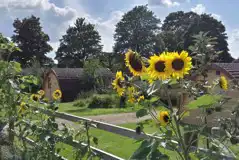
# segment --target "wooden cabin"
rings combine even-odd
[[[85,73],[83,68],[52,68],[45,73],[45,75],[43,83],[43,90],[45,91],[45,95],[48,99],[52,99],[52,94],[56,89],[60,89],[62,92],[62,100],[63,102],[67,102],[72,101],[76,99],[79,93],[88,91],[92,90],[94,86],[93,83],[92,79]],[[112,80],[113,76],[111,71],[109,69],[105,68],[98,68],[100,69],[96,70],[96,74],[101,77],[106,85],[111,85]]]

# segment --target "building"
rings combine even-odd
[[[231,84],[232,84],[236,83],[239,79],[239,63],[213,63],[209,69],[208,70],[208,75],[207,79],[209,83],[213,83],[211,82],[221,76],[225,76],[230,83]],[[209,115],[208,118],[208,126],[210,127],[215,126],[219,123],[217,121],[219,117],[231,117],[231,111],[233,110],[235,99],[233,103],[233,101],[227,102],[231,104],[230,105],[226,105],[227,108],[222,108],[224,109],[220,112],[213,112],[213,114]],[[197,109],[190,111],[190,116],[186,117],[183,119],[183,123],[195,125],[201,125],[200,115],[202,114],[202,110],[198,109]],[[234,98],[238,98],[239,91],[237,90],[232,91],[230,90],[231,91],[226,91],[226,93],[229,97]],[[200,76],[192,76],[191,79],[197,81],[202,79],[202,77]],[[188,102],[192,100],[187,95],[186,99],[184,96],[184,104],[186,105]]]
[[[52,94],[56,89],[60,89],[62,92],[62,100],[63,102],[67,102],[72,101],[76,99],[79,93],[88,91],[94,89],[94,87],[93,80],[85,73],[83,68],[52,68],[45,73],[45,76],[43,82],[43,90],[45,91],[45,95],[48,99],[52,99]],[[111,71],[109,69],[105,68],[98,68],[100,69],[96,70],[96,75],[97,75],[103,80],[103,84],[107,85],[111,85],[112,80],[113,76]]]

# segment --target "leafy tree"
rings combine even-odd
[[[102,47],[100,44],[101,38],[99,34],[95,29],[94,25],[90,24],[91,23],[86,23],[84,18],[78,18],[75,23],[74,26],[70,26],[67,30],[65,36],[64,34],[61,40],[60,38],[60,46],[57,51],[56,54],[56,58],[58,61],[58,66],[61,67],[83,67],[84,63],[84,61],[88,59],[89,58],[94,57],[101,53]]]
[[[156,17],[152,11],[148,10],[148,7],[143,5],[144,6],[137,6],[135,7],[130,11],[124,14],[122,19],[121,19],[119,23],[117,23],[114,38],[116,42],[114,47],[114,51],[117,53],[121,53],[130,48],[135,51],[139,52],[142,55],[148,57],[148,54],[149,55],[154,52],[154,49],[156,33],[159,31],[159,26],[160,20]]]
[[[215,61],[222,62],[231,62],[233,59],[229,53],[227,38],[228,38],[225,31],[225,26],[219,21],[215,19],[210,15],[209,14],[205,14],[199,15],[193,12],[189,12],[177,11],[179,12],[175,12],[171,13],[166,17],[162,26],[162,33],[160,34],[167,37],[161,37],[164,39],[164,43],[169,44],[171,45],[167,45],[166,44],[166,48],[171,51],[178,50],[188,50],[188,47],[193,44],[193,35],[194,35],[198,34],[201,30],[201,32],[208,32],[208,36],[211,37],[215,37],[217,43],[214,47],[215,51],[222,51],[222,52]],[[172,32],[174,36],[170,35]],[[176,37],[174,38],[169,38],[171,37]],[[171,33],[168,35],[166,34]]]
[[[100,56],[99,57],[100,65],[101,63],[102,67],[107,68],[109,68],[111,71],[116,72],[117,69],[119,69],[120,65],[117,61],[117,57],[118,57],[115,53],[111,52],[102,52]]]
[[[37,57],[36,58],[40,63],[42,66],[45,62],[47,58],[48,61],[50,59],[44,55],[52,50],[52,48],[48,43],[50,39],[48,35],[42,31],[42,28],[40,24],[40,18],[36,17],[32,15],[31,17],[28,17],[21,20],[18,19],[14,20],[13,27],[15,28],[14,33],[15,33],[12,37],[12,41],[18,45],[18,47],[23,51],[21,52],[17,51],[13,52],[10,58],[12,60],[18,61],[18,62],[22,64],[23,67],[26,67],[30,62],[33,57]]]

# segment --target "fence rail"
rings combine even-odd
[[[137,140],[147,138],[157,138],[161,139],[161,137],[155,136],[146,133],[137,134],[134,130],[118,126],[111,124],[90,119],[76,116],[65,113],[57,112],[53,112],[49,110],[47,110],[43,108],[38,107],[34,107],[34,109],[38,110],[40,112],[49,116],[54,116],[60,119],[62,119],[74,122],[82,122],[80,121],[90,122],[95,128],[106,131],[123,136]],[[91,146],[90,146],[93,151],[97,153],[105,160],[123,160],[123,159],[110,153],[104,151]],[[62,142],[77,148],[81,146],[87,144],[81,143],[79,142],[74,140],[73,142],[65,141],[64,138],[59,135],[53,135],[56,137]],[[201,148],[192,147],[191,150],[198,150],[202,152],[211,152],[211,154],[218,154],[215,152],[213,152],[207,149]],[[229,156],[221,154],[220,156],[225,160],[234,160],[235,155]],[[31,140],[31,144],[35,141]],[[172,141],[172,143],[177,143],[173,141]],[[171,149],[169,148],[165,147],[168,149]],[[26,140],[29,141],[29,140],[30,139]]]

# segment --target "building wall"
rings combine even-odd
[[[45,78],[44,79],[44,86],[43,88],[45,92],[45,97],[49,99],[50,100],[52,100],[52,94],[56,89],[60,89],[60,86],[59,86],[57,78],[53,72],[49,72]]]
[[[183,122],[188,124],[201,125],[202,125],[202,122],[200,120],[200,116],[198,116],[203,114],[201,109],[195,109],[190,112],[190,116],[187,117],[183,119]],[[216,126],[217,126],[217,120],[218,116],[222,117],[225,117],[231,114],[229,112],[231,108],[227,108],[227,110],[223,110],[222,112],[218,112],[214,113],[210,116],[208,118],[209,127]],[[209,84],[212,84],[214,80],[221,78],[219,77],[221,76],[225,76],[229,81],[231,80],[227,75],[222,72],[220,72],[220,75],[217,75],[216,72],[218,71],[213,69],[208,71],[208,75],[207,79],[209,82]],[[224,94],[226,94],[232,98],[238,98],[239,91],[228,91]],[[188,97],[188,95],[185,95],[185,99],[184,106],[190,102],[194,99]],[[196,76],[196,80],[203,80],[203,78],[202,76],[198,76],[197,78]],[[222,88],[218,87],[214,90],[217,92],[221,91],[221,89]]]
[[[212,83],[215,79],[217,79],[221,77],[219,76],[224,76],[228,79],[230,79],[227,75],[222,72],[212,69],[213,70],[209,70],[208,72],[208,76],[207,79],[211,85]],[[203,80],[203,77],[202,76],[198,76],[197,78],[196,76],[196,80]],[[221,75],[217,75],[217,72],[221,73],[219,74]]]

